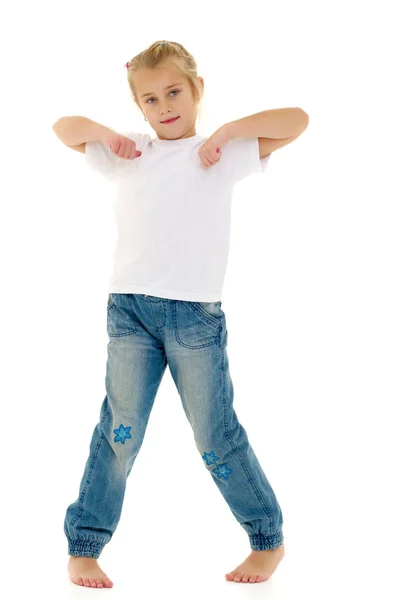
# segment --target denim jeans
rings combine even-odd
[[[239,422],[233,406],[234,391],[229,371],[226,318],[220,303],[176,300],[141,294],[110,293],[108,297],[107,320],[108,346],[105,384],[106,394],[100,409],[100,418],[94,429],[90,444],[90,451],[80,485],[79,496],[66,510],[64,532],[68,538],[68,555],[98,558],[103,548],[111,539],[120,519],[127,480],[142,444],[150,413],[167,364],[181,399],[184,411],[194,433],[194,439],[202,461],[236,519],[247,533],[252,551],[277,548],[284,542],[282,510],[249,442],[245,429]]]

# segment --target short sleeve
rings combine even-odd
[[[271,156],[270,154],[262,158],[259,155],[259,143],[258,138],[235,138],[229,141],[227,145],[222,148],[221,164],[221,168],[229,181],[234,184],[240,181],[246,177],[253,174],[265,172],[268,163]]]
[[[115,155],[105,143],[98,141],[93,141],[91,142],[86,142],[85,153],[85,160],[89,168],[102,175],[110,181],[114,182],[117,168],[124,159]],[[137,145],[137,149],[140,149],[138,141],[138,135],[131,132],[121,132],[121,134],[134,140]],[[108,129],[115,131],[112,127]]]

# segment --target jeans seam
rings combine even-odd
[[[221,364],[222,362],[223,383],[222,399],[224,410],[224,429],[225,427],[224,436],[225,438],[231,446],[231,447],[238,457],[241,465],[248,481],[261,505],[262,508],[268,516],[270,527],[272,523],[272,516],[266,504],[262,500],[262,495],[259,490],[253,479],[249,476],[249,472],[244,457],[231,438],[228,433],[227,413],[226,392],[225,361],[225,349],[222,347],[221,357],[222,355]]]

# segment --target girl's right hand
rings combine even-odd
[[[116,156],[126,159],[133,159],[140,156],[142,154],[141,151],[136,150],[136,143],[131,139],[116,132],[112,132],[107,138],[104,142]]]

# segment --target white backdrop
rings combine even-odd
[[[251,586],[226,582],[224,577],[250,554],[249,541],[205,469],[168,368],[165,373],[146,431],[144,443],[128,480],[121,522],[98,562],[114,582],[114,596],[153,597],[229,598],[233,594],[268,594],[268,598],[398,598],[399,474],[399,255],[399,95],[396,86],[399,46],[393,3],[354,2],[225,2],[25,2],[2,9],[2,172],[1,183],[3,471],[2,500],[3,588],[40,592],[41,597],[76,597],[82,589],[68,581],[67,542],[62,528],[67,506],[76,499],[93,432],[105,393],[107,288],[116,236],[112,205],[113,186],[87,168],[84,155],[65,147],[51,128],[61,116],[82,115],[115,129],[155,134],[131,99],[124,64],[157,39],[179,40],[194,56],[206,85],[197,133],[209,135],[226,122],[272,108],[298,105],[309,114],[309,128],[293,143],[273,153],[266,173],[249,177],[236,186],[232,206],[231,247],[222,300],[229,332],[228,354],[235,393],[234,407],[283,510],[286,557],[268,582]]]

